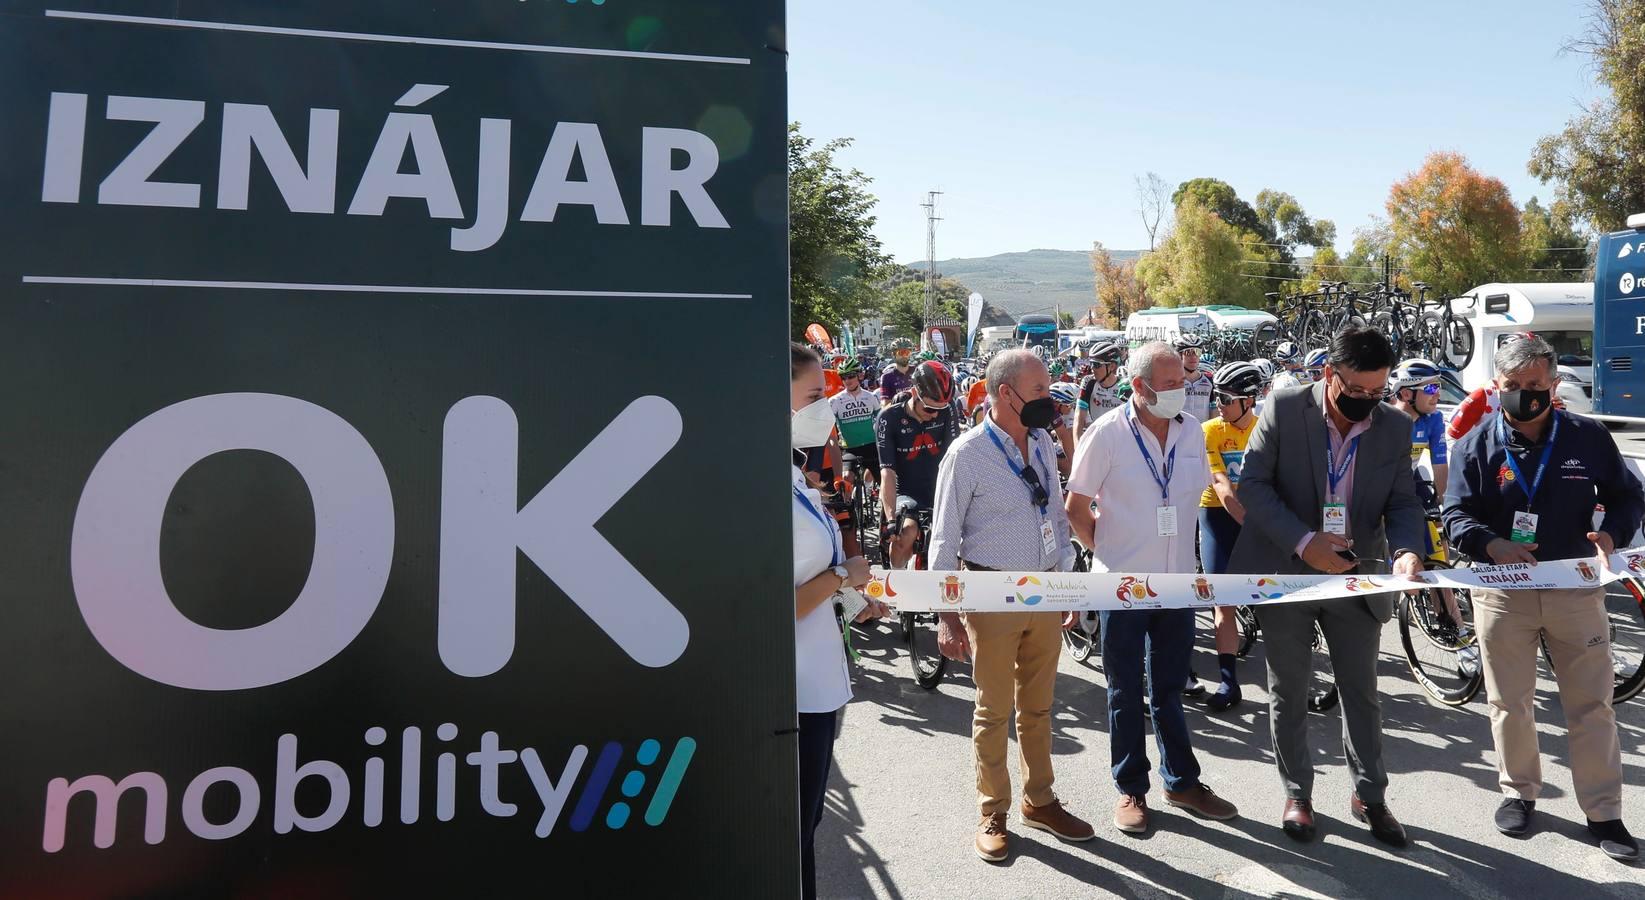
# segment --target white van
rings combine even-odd
[[[1472,359],[1460,370],[1463,389],[1470,391],[1487,385],[1497,376],[1494,364],[1495,350],[1510,333],[1533,332],[1554,346],[1562,382],[1558,393],[1570,411],[1583,414],[1592,413],[1594,311],[1592,282],[1576,283],[1490,283],[1475,288],[1452,301],[1453,312],[1468,322],[1474,338],[1475,351]]]

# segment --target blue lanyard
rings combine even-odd
[[[1345,477],[1357,453],[1357,449],[1362,435],[1357,435],[1348,443],[1347,450],[1339,467],[1331,456],[1329,437],[1327,443],[1327,458],[1329,489],[1330,499],[1334,501],[1340,500],[1338,494],[1337,487]]]
[[[1537,489],[1547,468],[1558,432],[1560,420],[1557,411],[1553,417],[1552,432],[1542,454],[1535,477],[1527,489],[1509,443],[1508,427],[1504,419],[1499,418],[1498,423],[1500,438],[1504,448],[1505,460],[1514,477],[1515,481],[1526,494],[1527,502],[1526,512],[1530,512]]]
[[[1126,407],[1126,419],[1140,452],[1150,469],[1152,477],[1161,490],[1162,504],[1169,505],[1169,486],[1174,470],[1175,453],[1177,448],[1173,445],[1167,456],[1163,479],[1156,463],[1152,458],[1142,438],[1136,423],[1134,413],[1129,403]]]
[[[1023,469],[1018,466],[1010,455],[1006,447],[995,433],[992,423],[985,424],[985,430],[993,442],[1000,450],[1005,457],[1008,466],[1016,477],[1021,481],[1023,474]],[[1049,489],[1042,480],[1042,488],[1046,491],[1047,503],[1037,504],[1043,516],[1048,512]],[[1041,469],[1045,469],[1046,467],[1036,448],[1035,457],[1039,460]],[[1040,472],[1042,479],[1045,477],[1044,473]],[[1032,499],[1032,492],[1029,493]]]
[[[797,486],[791,485],[795,498],[801,502],[812,516],[822,523],[831,543],[831,568],[840,565],[842,561],[841,556],[840,543],[836,535],[836,526],[832,519],[824,515],[816,508],[812,504],[807,497]]]

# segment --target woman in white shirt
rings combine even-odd
[[[791,472],[794,548],[798,733],[803,897],[815,898],[814,832],[821,819],[839,711],[851,697],[843,630],[835,607],[834,596],[847,585],[861,589],[869,580],[869,562],[862,556],[845,559],[837,526],[824,507],[817,491],[809,487],[800,466],[794,465]],[[791,343],[791,419],[792,447],[799,451],[825,443],[834,428],[834,414],[827,398],[821,360],[806,345]],[[871,600],[857,621],[885,614],[884,606]]]

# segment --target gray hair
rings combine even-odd
[[[1557,374],[1555,352],[1549,343],[1541,337],[1525,333],[1499,345],[1494,358],[1495,368],[1499,374],[1505,376],[1522,373],[1540,360],[1547,362],[1549,376]]]
[[[1034,353],[1025,349],[1011,349],[995,354],[990,360],[985,371],[988,396],[997,400],[1000,387],[1007,384],[1014,384],[1017,377],[1037,366],[1041,370],[1045,369],[1045,363]]]
[[[1152,386],[1152,371],[1155,363],[1161,359],[1178,357],[1177,351],[1169,344],[1162,341],[1151,341],[1141,345],[1131,351],[1127,363],[1126,369],[1129,377],[1139,377]]]

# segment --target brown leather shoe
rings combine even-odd
[[[1142,833],[1148,830],[1148,810],[1145,796],[1125,794],[1117,802],[1114,815],[1114,825],[1118,830],[1128,833]]]
[[[1021,806],[1021,814],[1024,825],[1049,832],[1063,840],[1074,842],[1084,842],[1094,838],[1094,830],[1091,825],[1066,810],[1059,801],[1055,800],[1044,806],[1035,807],[1024,800]]]
[[[1219,821],[1231,820],[1238,816],[1237,808],[1230,802],[1215,795],[1213,791],[1202,783],[1188,790],[1180,792],[1165,791],[1166,800],[1170,806],[1186,809],[1203,818]]]
[[[981,816],[975,840],[975,850],[981,859],[991,862],[1002,862],[1008,858],[1010,837],[1006,824],[1007,816],[1004,812]]]
[[[1395,847],[1406,847],[1409,841],[1403,827],[1392,814],[1386,803],[1365,804],[1356,794],[1351,799],[1351,811],[1355,819],[1370,826],[1371,833],[1377,840]]]
[[[1285,804],[1282,819],[1282,829],[1289,836],[1298,841],[1305,842],[1312,841],[1316,834],[1316,827],[1311,807],[1311,802],[1307,800],[1288,799]]]

